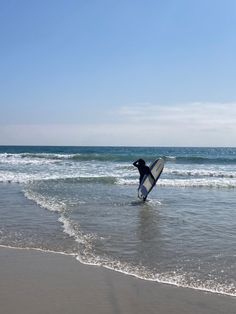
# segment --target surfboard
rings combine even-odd
[[[164,160],[160,158],[160,159],[155,160],[149,167],[154,178],[155,179],[152,178],[150,174],[149,175],[145,175],[138,189],[138,197],[143,200],[145,201],[148,195],[151,191],[155,185],[159,178],[164,168]]]

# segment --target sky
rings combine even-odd
[[[0,0],[0,145],[58,145],[161,146],[236,146],[236,0],[231,0],[45,0],[36,1],[28,0]]]

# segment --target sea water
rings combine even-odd
[[[196,148],[140,147],[32,147],[0,146],[0,245],[4,246],[52,251],[75,256],[80,262],[105,267],[144,279],[197,289],[236,296],[236,148]],[[140,201],[137,197],[139,173],[132,163],[139,158],[145,159],[148,164],[160,157],[165,160],[165,168],[156,186],[149,195],[146,202]]]

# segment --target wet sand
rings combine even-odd
[[[145,281],[137,278],[125,275],[100,267],[81,265],[74,257],[31,250],[10,249],[0,247],[0,312],[6,314],[70,314],[74,313],[85,314],[147,314],[151,313],[160,314],[236,314],[236,298],[191,289],[175,287],[174,286]]]

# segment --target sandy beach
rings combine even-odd
[[[146,281],[105,269],[101,267],[82,265],[72,257],[59,254],[49,253],[31,250],[20,249],[0,248],[0,275],[1,279],[0,286],[0,295],[1,313],[8,314],[32,314],[53,313],[62,314],[78,313],[83,314],[88,313],[106,314],[117,313],[148,313],[173,314],[181,313],[232,314],[236,313],[236,298],[215,294]]]

